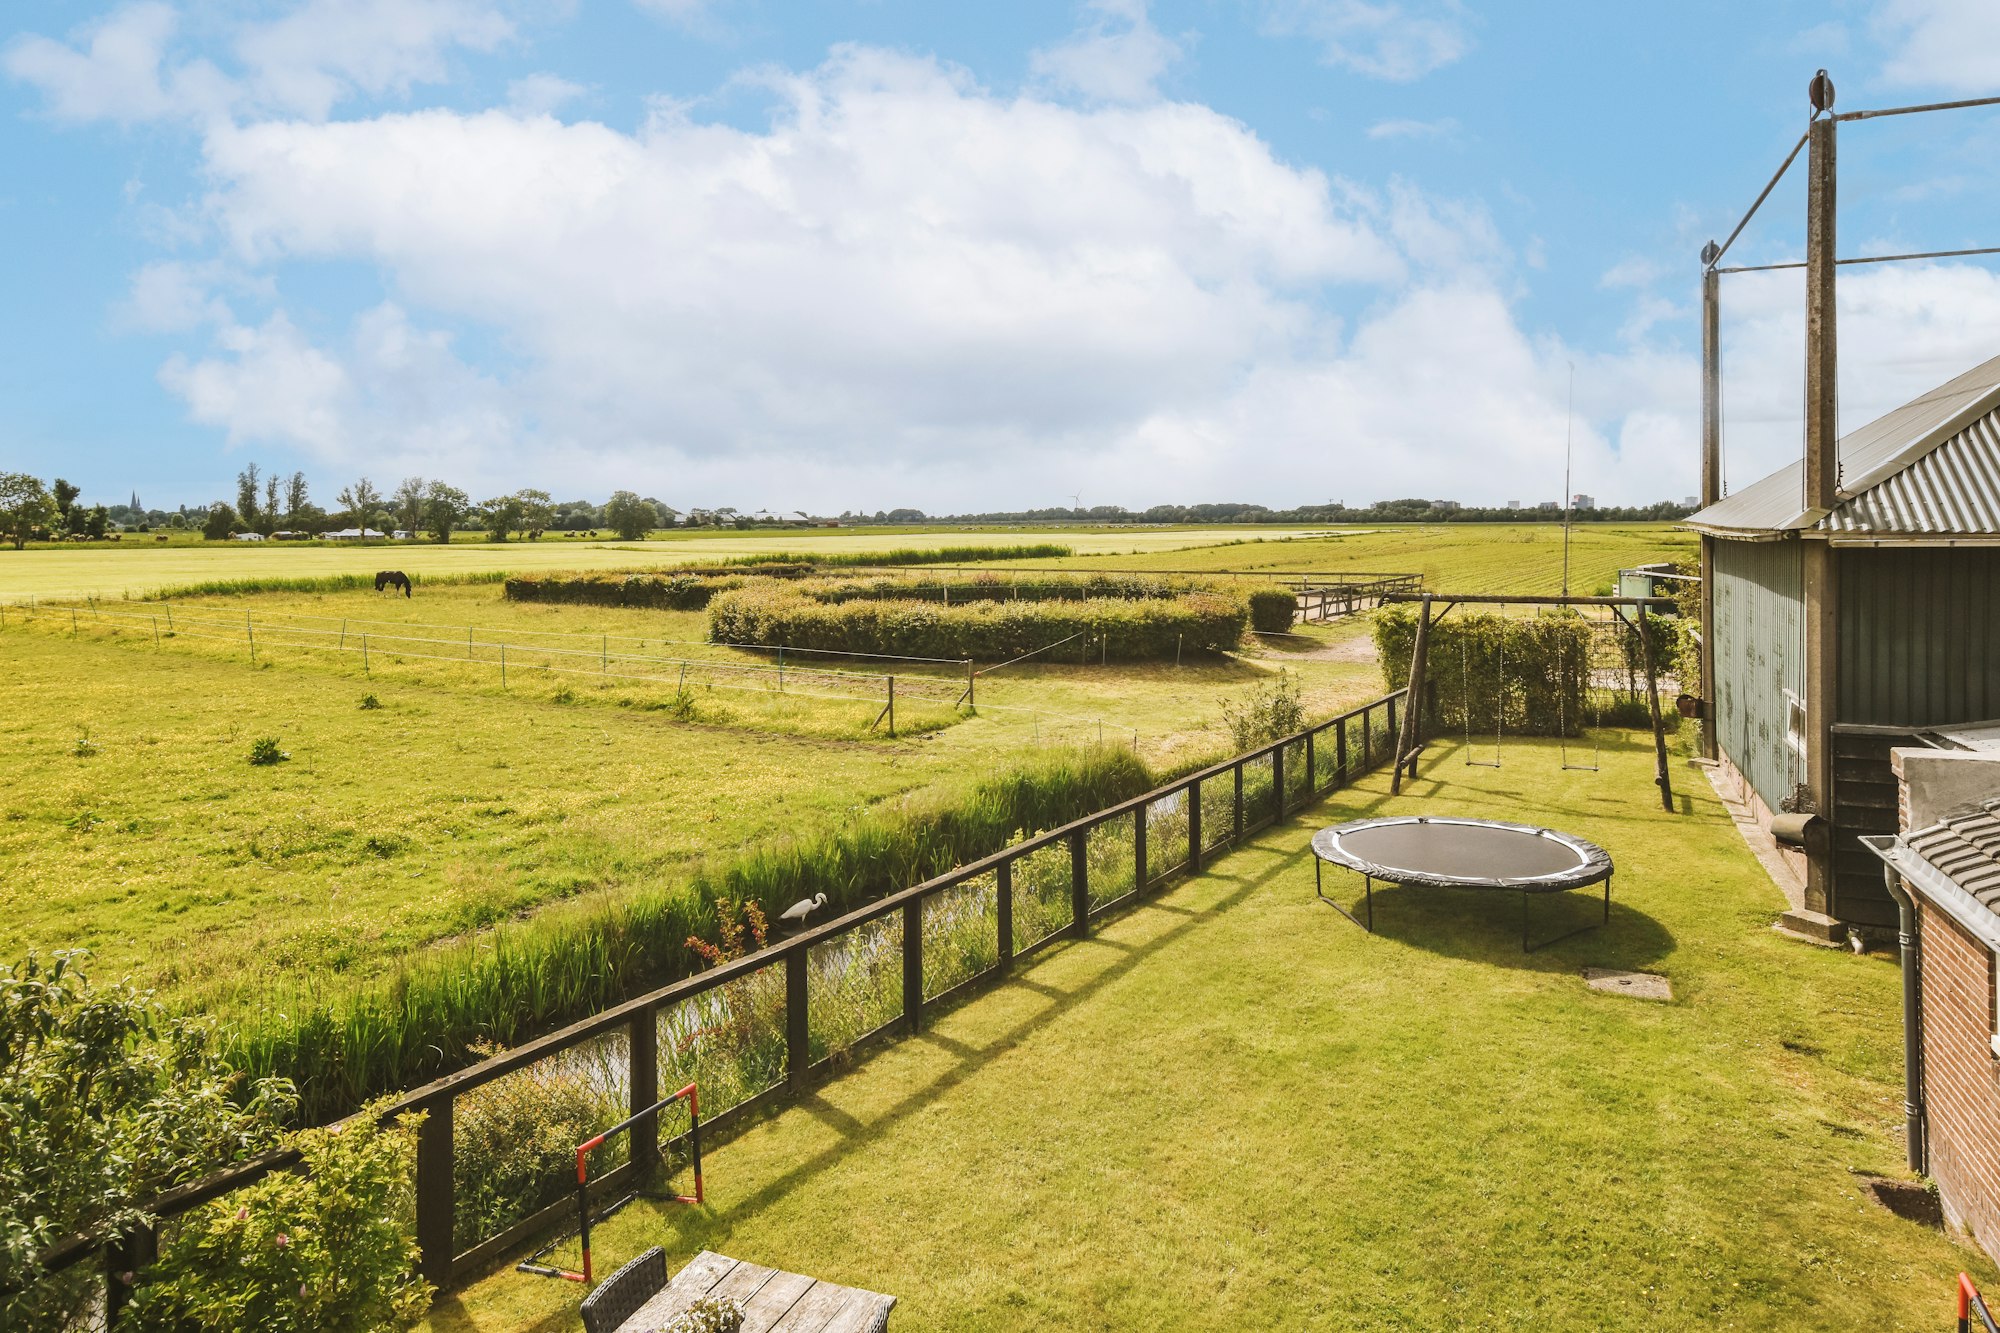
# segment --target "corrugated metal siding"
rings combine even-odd
[[[1799,541],[1755,542],[1721,540],[1715,543],[1714,611],[1717,737],[1723,752],[1773,811],[1800,780],[1796,759],[1786,743],[1788,712],[1785,689],[1801,695],[1804,689],[1801,631],[1801,562]]]
[[[1889,533],[1904,534],[1980,535],[2000,533],[2000,414],[1989,413],[1902,471],[1835,509],[1820,525],[1830,531],[1845,534]]]
[[[2000,716],[2000,548],[1922,548],[1918,549],[1850,549],[1839,552],[1840,638],[1838,722],[1929,727]]]

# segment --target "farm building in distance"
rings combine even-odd
[[[1937,730],[2000,716],[2000,442],[2000,356],[1839,438],[1831,505],[1809,503],[1807,461],[1795,462],[1690,516],[1686,524],[1702,534],[1711,576],[1704,592],[1711,664],[1706,692],[1714,754],[1765,825],[1781,814],[1803,816],[1774,828],[1804,861],[1805,913],[1791,913],[1787,924],[1833,939],[1848,926],[1890,930],[1898,920],[1877,860],[1857,838],[1896,832],[1896,784],[1888,753],[1893,746],[1948,745]]]

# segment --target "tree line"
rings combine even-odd
[[[234,498],[168,511],[141,507],[135,494],[131,504],[79,504],[80,488],[59,476],[51,484],[27,473],[0,472],[0,530],[19,550],[32,540],[102,540],[120,530],[197,530],[208,540],[225,540],[241,535],[317,537],[337,530],[448,542],[454,531],[484,531],[492,540],[537,539],[546,531],[607,531],[627,540],[641,539],[657,527],[735,525],[736,510],[692,509],[685,515],[656,499],[620,489],[601,505],[585,500],[557,501],[545,490],[529,488],[479,501],[444,480],[412,476],[385,492],[365,475],[337,491],[331,510],[314,502],[306,475],[267,473],[252,461],[238,474]]]

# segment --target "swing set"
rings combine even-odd
[[[1423,718],[1432,683],[1428,676],[1430,629],[1459,605],[1613,608],[1616,614],[1603,625],[1622,626],[1637,636],[1644,668],[1648,706],[1655,753],[1655,780],[1665,812],[1675,812],[1667,755],[1663,717],[1659,697],[1657,666],[1648,612],[1675,606],[1671,597],[1620,597],[1424,594],[1386,594],[1384,602],[1419,602],[1420,609],[1409,671],[1407,705],[1403,713],[1390,793],[1399,795],[1405,774],[1414,779],[1425,743]],[[1560,647],[1557,699],[1560,766],[1564,771],[1601,771],[1601,708],[1593,687],[1594,665],[1589,649],[1580,663],[1575,662],[1567,640]],[[1504,723],[1509,695],[1504,641],[1495,644],[1494,747],[1492,760],[1474,757],[1470,636],[1461,636],[1460,691],[1464,730],[1464,765],[1499,768],[1503,761]],[[1590,712],[1588,763],[1579,744],[1573,760],[1568,712],[1570,685],[1580,671],[1583,695]],[[1599,628],[1593,622],[1588,630],[1593,645]]]

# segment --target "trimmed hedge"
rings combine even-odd
[[[504,595],[508,600],[571,603],[673,610],[702,610],[718,592],[746,585],[745,576],[676,570],[662,573],[576,573],[509,576],[504,582]],[[767,573],[780,576],[774,568]]]
[[[1279,586],[1255,588],[1248,595],[1251,629],[1261,633],[1286,633],[1292,628],[1297,610],[1297,596],[1292,590]]]
[[[817,601],[837,603],[864,599],[936,602],[953,605],[982,601],[1133,600],[1172,598],[1192,592],[1217,591],[1213,582],[1177,576],[1122,574],[1067,574],[1032,571],[1018,573],[994,571],[974,573],[940,573],[930,577],[893,576],[815,580],[800,586],[802,594]]]
[[[1181,652],[1224,651],[1240,644],[1249,613],[1241,600],[1211,592],[1190,592],[1173,597],[1031,601],[971,600],[951,605],[899,597],[877,601],[824,599],[825,589],[772,585],[731,590],[715,596],[708,609],[711,640],[836,651],[1000,661],[1053,645],[1074,635],[1087,634],[1091,659],[1125,661],[1170,658]]]
[[[1057,558],[1073,555],[1072,548],[1057,543],[1006,545],[965,545],[936,548],[902,548],[873,552],[843,552],[812,554],[774,552],[735,557],[722,562],[733,566],[761,566],[776,563],[793,563],[829,568],[921,565],[1018,559]]]
[[[1442,620],[1433,620],[1429,637],[1427,675],[1435,688],[1435,724],[1445,728],[1464,728],[1469,711],[1471,730],[1492,732],[1497,718],[1506,733],[1534,735],[1580,734],[1588,717],[1584,690],[1591,659],[1592,631],[1583,617],[1571,611],[1520,619],[1460,609]],[[1412,607],[1398,604],[1377,611],[1374,636],[1389,689],[1407,686],[1418,613]]]

